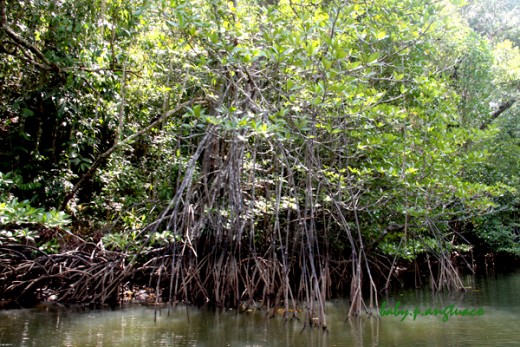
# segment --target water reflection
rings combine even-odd
[[[0,311],[0,346],[110,347],[115,346],[308,346],[314,347],[353,346],[515,346],[520,340],[520,298],[517,294],[520,289],[520,273],[489,280],[475,280],[468,278],[465,284],[472,287],[467,293],[451,293],[443,295],[433,295],[429,290],[407,291],[385,298],[390,306],[399,301],[401,307],[412,310],[416,307],[424,311],[429,307],[445,307],[451,304],[461,307],[482,307],[486,311],[483,316],[472,317],[454,316],[444,323],[440,316],[417,316],[416,319],[388,316],[377,319],[369,317],[346,321],[347,302],[339,300],[328,303],[327,308],[329,329],[327,333],[314,329],[302,329],[302,324],[295,320],[286,321],[281,317],[267,319],[262,312],[238,313],[232,311],[216,312],[182,308],[177,308],[168,313],[168,309],[161,309],[154,323],[154,308],[136,307],[113,311],[72,312],[65,310],[38,311],[33,309],[27,310]]]

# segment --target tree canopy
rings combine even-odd
[[[192,301],[203,298],[228,307],[260,297],[287,308],[291,300],[323,301],[334,295],[351,295],[353,314],[373,305],[379,289],[388,288],[398,262],[434,258],[440,269],[431,280],[435,288],[461,286],[451,255],[470,251],[518,253],[518,217],[520,180],[518,103],[520,67],[517,6],[514,1],[437,1],[425,0],[313,1],[133,0],[18,1],[0,0],[1,17],[0,38],[0,183],[5,191],[0,196],[0,242],[27,242],[28,236],[45,252],[58,252],[69,234],[127,254],[163,248],[171,261],[170,297]],[[62,227],[52,239],[41,236],[41,227]],[[322,325],[327,325],[322,306],[312,307]],[[364,302],[360,289],[366,285],[371,294],[369,303]],[[42,217],[21,219],[31,213]]]

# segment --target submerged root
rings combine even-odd
[[[31,247],[16,245],[3,247],[2,252],[7,255],[0,263],[0,267],[3,268],[3,275],[0,279],[0,289],[3,297],[13,298],[22,306],[31,305],[40,301],[57,301],[65,303],[80,303],[90,305],[110,305],[114,306],[118,304],[120,283],[116,279],[124,271],[126,260],[124,255],[99,249],[94,244],[87,244],[75,250],[59,254],[46,254],[42,252],[35,253]]]
[[[193,240],[193,246],[197,253],[196,257],[192,253],[182,254],[182,244],[173,245],[141,254],[127,254],[105,250],[95,244],[87,243],[74,250],[59,254],[46,254],[29,246],[16,245],[4,246],[0,249],[0,296],[20,306],[31,306],[43,301],[51,301],[61,305],[75,305],[93,307],[114,306],[127,302],[132,302],[147,305],[183,304],[213,307],[217,309],[235,309],[242,312],[264,311],[268,317],[280,317],[300,320],[305,327],[327,328],[325,304],[327,299],[349,295],[351,305],[347,316],[354,317],[372,315],[378,306],[375,281],[368,269],[368,261],[363,255],[347,260],[331,260],[327,257],[313,264],[316,276],[309,270],[311,259],[308,254],[300,253],[287,265],[273,257],[246,254],[242,259],[238,257],[239,252],[221,253],[222,248],[207,240]],[[462,282],[449,257],[435,259],[434,265],[427,257],[432,279],[432,286],[438,290],[443,286],[451,288],[462,288]],[[385,277],[381,275],[379,279],[384,284]]]

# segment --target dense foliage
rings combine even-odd
[[[6,189],[0,196],[0,242],[28,240],[19,233],[32,223],[90,240],[112,250],[131,253],[162,248],[171,256],[172,286],[197,287],[204,298],[229,307],[262,295],[287,306],[291,298],[319,302],[333,295],[351,294],[353,313],[362,309],[361,288],[366,284],[372,294],[388,286],[397,262],[432,256],[440,267],[432,284],[438,288],[460,285],[452,261],[454,252],[518,252],[518,217],[520,180],[518,106],[520,55],[513,17],[501,17],[487,27],[479,18],[490,9],[483,0],[466,5],[426,0],[312,1],[134,0],[18,1],[0,0],[1,16],[0,45],[0,184]],[[49,239],[32,235],[34,244],[58,253],[60,245],[49,245]],[[513,1],[492,1],[504,14],[519,10]],[[389,278],[377,284],[370,270]],[[73,217],[71,230],[65,229],[68,221],[59,209]],[[215,287],[213,297],[201,287]],[[318,317],[323,326],[326,320],[320,310]],[[39,218],[26,217],[33,210]]]

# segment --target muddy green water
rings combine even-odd
[[[387,315],[378,319],[366,318],[349,321],[345,319],[348,305],[345,301],[333,301],[327,304],[328,324],[328,333],[313,329],[302,330],[302,324],[297,321],[285,321],[280,317],[266,319],[261,312],[248,313],[224,312],[217,313],[193,309],[177,308],[169,313],[163,308],[154,324],[154,308],[134,307],[111,311],[72,312],[68,311],[44,311],[32,309],[0,311],[0,346],[31,346],[44,347],[57,346],[98,347],[129,346],[324,346],[520,346],[520,273],[477,280],[467,277],[464,284],[473,288],[464,294],[449,294],[433,296],[428,289],[404,291],[386,298]],[[445,323],[442,315],[423,315],[430,308],[443,309],[452,305],[459,308],[480,309],[479,315],[472,316],[450,315]],[[396,306],[402,311],[409,310],[408,316],[397,312]],[[419,313],[413,318],[414,310]]]

